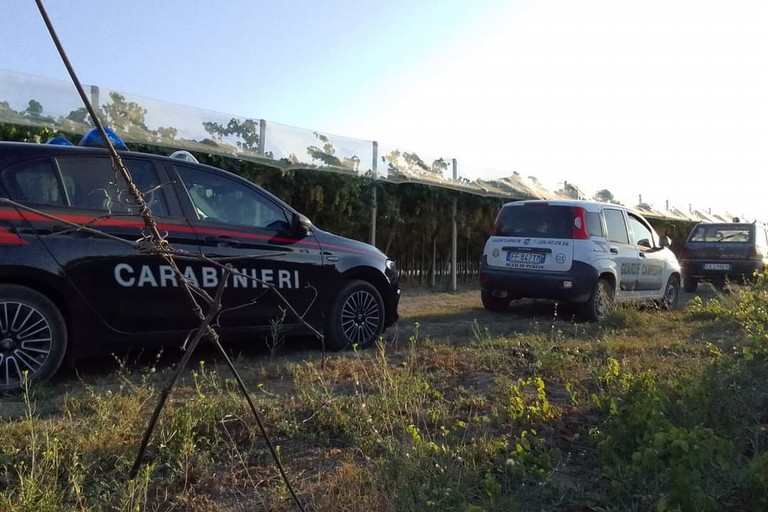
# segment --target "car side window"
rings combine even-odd
[[[256,190],[226,176],[191,167],[176,165],[176,169],[194,207],[198,219],[203,221],[220,222],[237,225],[275,230],[286,230],[289,225],[287,215],[283,208]]]
[[[650,228],[643,223],[640,219],[631,214],[628,214],[629,226],[630,231],[632,234],[632,240],[634,245],[640,246],[646,248],[653,248],[654,244],[654,238],[653,233]]]
[[[755,230],[756,234],[755,239],[757,246],[761,248],[768,248],[768,230],[765,228],[760,226],[756,226]]]
[[[605,222],[607,239],[610,241],[623,244],[628,244],[629,242],[626,223],[625,222],[623,212],[617,209],[606,208],[602,211]]]
[[[61,157],[56,159],[70,205],[74,207],[100,210],[120,214],[138,214],[138,208],[123,182],[122,177],[115,172],[109,158],[95,157]],[[123,162],[130,172],[135,184],[143,194],[145,200],[154,214],[165,217],[169,214],[166,200],[155,168],[151,161],[131,159],[123,157]]]
[[[55,159],[45,159],[28,162],[9,168],[3,173],[2,181],[11,198],[23,202],[42,205],[93,209],[108,213],[127,214],[138,214],[138,208],[122,183],[122,178],[115,174],[110,159],[98,157],[60,157]],[[159,179],[151,161],[123,159],[130,172],[137,187],[144,193],[145,199],[156,215],[168,216],[168,207],[162,190],[158,189]]]
[[[599,214],[595,212],[586,212],[586,218],[587,232],[589,236],[595,236],[602,237],[604,236],[602,223]]]
[[[65,193],[57,176],[56,169],[52,161],[47,159],[28,162],[7,169],[2,176],[3,187],[7,190],[10,198],[23,203],[56,206],[63,206],[67,204]]]

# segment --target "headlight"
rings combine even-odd
[[[385,265],[387,269],[394,273],[396,273],[397,272],[395,260],[391,260],[387,259]]]

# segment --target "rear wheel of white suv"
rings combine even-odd
[[[486,310],[493,312],[502,312],[507,310],[509,306],[510,300],[509,298],[502,298],[494,297],[490,292],[482,290],[481,293],[481,298],[483,305]]]
[[[64,320],[57,307],[45,296],[37,291],[27,287],[13,284],[2,284],[0,288],[0,393],[20,390],[25,379],[31,383],[41,383],[47,381],[58,369],[63,359],[67,344],[67,334]]]
[[[602,321],[611,312],[615,309],[615,304],[614,300],[615,292],[614,286],[606,279],[599,279],[589,300],[581,305],[581,313],[587,320],[596,321]]]

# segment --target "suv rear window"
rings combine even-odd
[[[571,238],[573,234],[573,219],[572,208],[568,206],[536,205],[525,205],[521,206],[509,206],[502,208],[495,236],[503,236],[553,238]]]
[[[689,238],[689,242],[711,242],[734,243],[743,243],[751,241],[751,226],[717,225],[697,225],[694,229]]]

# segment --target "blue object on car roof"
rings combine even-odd
[[[74,145],[71,141],[62,135],[57,135],[47,141],[46,143],[49,144],[57,145],[72,146]]]
[[[95,147],[106,147],[98,128],[91,128],[82,138],[79,144],[80,146]],[[104,129],[113,146],[117,149],[128,150],[128,148],[120,138],[111,128],[105,127]]]

